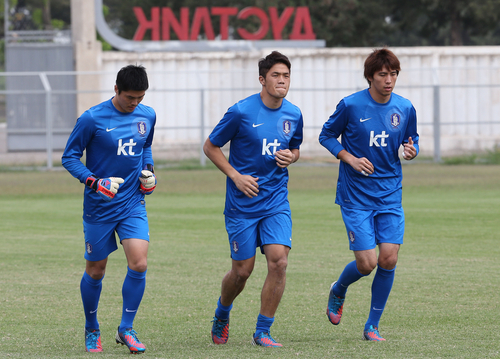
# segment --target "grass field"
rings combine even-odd
[[[406,214],[406,236],[400,254],[395,283],[379,328],[387,343],[364,342],[361,338],[369,307],[372,275],[354,284],[348,291],[342,322],[337,328],[330,324],[325,314],[329,285],[352,258],[338,207],[334,203],[337,170],[335,166],[292,166],[289,189],[294,223],[293,248],[290,254],[286,288],[271,334],[285,346],[279,350],[253,347],[250,343],[260,305],[260,291],[266,272],[264,257],[259,255],[255,270],[232,310],[229,343],[224,346],[211,345],[210,328],[222,277],[231,265],[223,218],[225,179],[216,169],[158,170],[158,189],[147,200],[151,238],[146,292],[134,326],[147,348],[144,358],[490,358],[500,356],[500,248],[499,244],[500,192],[500,166],[412,164],[404,167],[404,206]],[[104,354],[84,353],[83,332],[84,321],[79,285],[84,266],[81,216],[83,187],[65,171],[49,172],[0,172],[0,237],[0,357],[107,358],[128,356],[126,348],[115,344],[114,337],[121,316],[121,287],[126,271],[126,262],[121,248],[110,256],[99,309]]]

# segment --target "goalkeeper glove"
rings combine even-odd
[[[118,177],[100,178],[93,175],[87,178],[85,184],[92,189],[101,196],[101,198],[107,202],[109,202],[113,199],[117,192],[121,183],[125,183],[123,179]]]
[[[152,171],[146,170],[142,170],[139,178],[140,182],[140,192],[146,195],[148,195],[152,193],[156,187],[157,182],[156,177]]]

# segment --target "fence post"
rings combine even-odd
[[[51,90],[51,86],[46,74],[47,73],[40,73],[40,78],[44,88],[45,92],[45,103],[46,137],[47,164],[47,169],[50,170],[53,168],[53,162],[52,158],[53,148],[53,136],[52,121]]]
[[[205,139],[205,123],[204,98],[204,94],[205,90],[201,88],[200,93],[200,112],[201,110],[200,123],[200,165],[204,167],[205,167],[206,163],[206,157],[203,150],[203,147]]]
[[[434,145],[434,162],[438,163],[441,162],[440,138],[440,85],[434,85],[433,88],[433,114],[434,112],[433,121]]]

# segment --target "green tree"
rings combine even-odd
[[[186,6],[190,8],[190,24],[194,13],[194,8],[202,6],[236,6],[240,10],[248,6],[256,6],[266,9],[270,6],[276,6],[280,15],[287,6],[309,6],[314,30],[318,39],[325,39],[328,47],[345,47],[362,46],[369,47],[385,45],[392,46],[425,46],[464,45],[500,45],[500,0],[484,0],[480,1],[462,0],[266,0],[240,0],[236,3],[228,0],[104,0],[104,5],[110,8],[106,18],[111,28],[121,37],[132,39],[138,24],[132,9],[135,5],[141,7],[149,19],[151,7],[170,7],[178,18],[180,8]],[[254,31],[259,24],[256,19],[248,18],[244,23],[231,16],[229,25],[235,27],[244,26],[249,31]],[[291,21],[283,31],[284,39],[291,33]],[[219,28],[218,17],[213,17],[212,23],[215,31]],[[51,0],[52,3],[62,0]]]

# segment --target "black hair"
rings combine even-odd
[[[118,93],[121,93],[123,91],[146,91],[149,86],[147,74],[144,67],[141,65],[129,65],[120,69],[117,75],[116,81],[116,85],[118,89]]]
[[[379,71],[385,66],[390,71],[396,71],[398,75],[401,70],[399,60],[393,52],[386,48],[382,48],[373,50],[371,54],[366,58],[364,65],[364,76],[370,86],[371,86],[371,82],[369,78],[373,78],[374,74]]]
[[[285,64],[288,68],[290,72],[291,70],[291,65],[290,61],[287,56],[284,55],[277,51],[273,51],[272,53],[261,59],[260,60],[258,64],[259,68],[259,76],[261,76],[265,78],[268,72],[275,64],[280,63]]]

